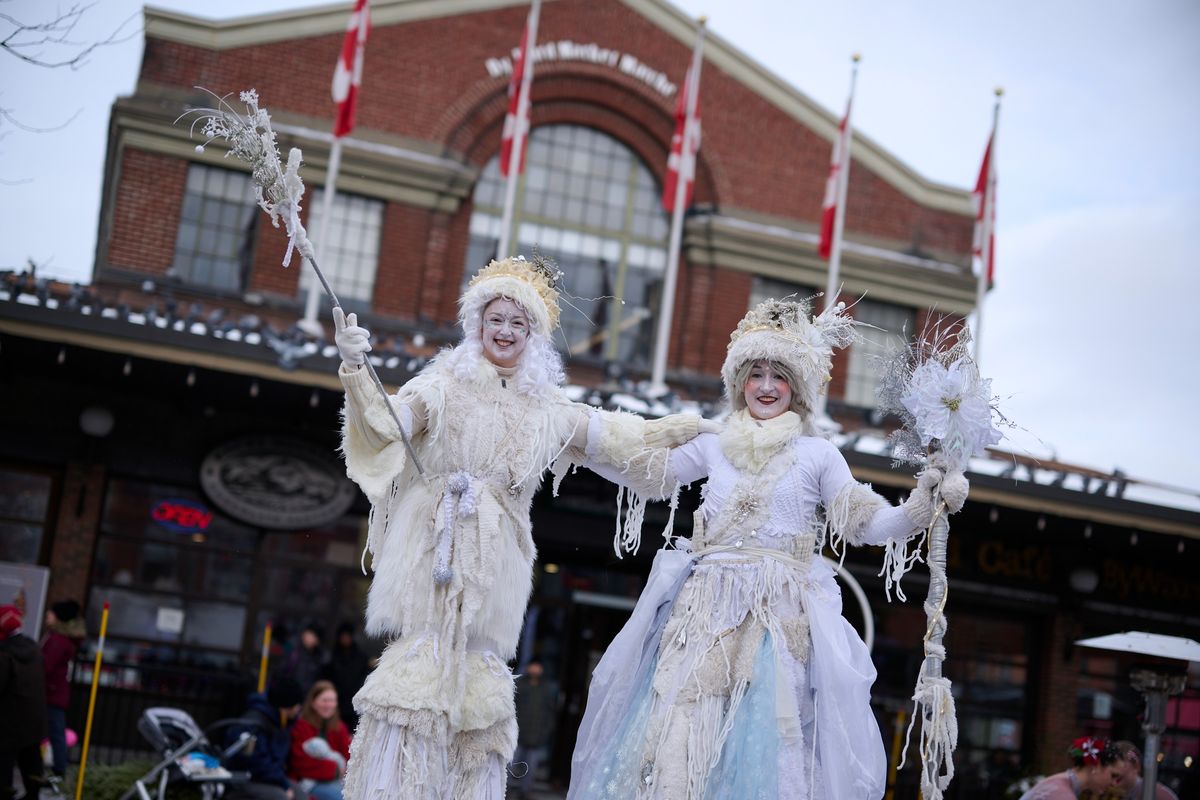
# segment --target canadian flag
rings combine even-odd
[[[694,187],[696,156],[701,144],[701,124],[699,86],[697,82],[695,106],[692,117],[688,119],[687,106],[693,71],[689,68],[676,108],[676,127],[672,139],[663,188],[662,201],[665,211],[674,211],[677,184],[681,174],[685,182],[683,207],[687,208],[691,203]]]
[[[365,45],[370,29],[368,0],[357,0],[354,10],[347,24],[347,30],[335,69],[332,84],[332,98],[338,106],[333,134],[338,138],[348,135],[353,129],[359,88],[361,84]]]
[[[846,170],[851,130],[849,123],[851,107],[848,102],[846,113],[840,122],[838,136],[833,146],[830,168],[827,179],[822,207],[822,218],[818,250],[820,257],[827,259],[831,257],[840,185]]]
[[[508,90],[508,107],[503,126],[500,155],[500,170],[502,175],[508,177],[511,167],[512,151],[518,136],[521,142],[520,153],[520,162],[517,168],[517,175],[524,171],[527,153],[527,139],[530,127],[530,103],[528,97],[522,96],[528,92],[525,71],[529,68],[531,80],[533,65],[528,57],[531,29],[536,33],[538,3],[531,7],[530,15],[523,33]]]
[[[988,141],[980,171],[972,196],[976,217],[973,242],[973,255],[981,259],[981,268],[985,271],[988,288],[994,286],[994,273],[996,188],[997,180],[993,162],[993,146],[995,139],[995,130]]]

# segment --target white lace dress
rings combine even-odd
[[[622,476],[592,467],[637,491],[662,496],[657,487],[708,478],[690,548],[659,551],[649,581],[631,617],[594,672],[574,757],[569,798],[672,799],[731,798],[825,798],[877,800],[884,792],[886,761],[881,736],[869,704],[875,671],[863,642],[841,615],[841,597],[831,568],[816,555],[827,536],[856,546],[906,539],[917,531],[903,512],[854,479],[841,453],[827,440],[801,435],[800,419],[790,413],[761,424],[741,412],[733,416],[720,436],[706,433],[670,453],[664,476],[643,462],[629,462]],[[589,454],[603,452],[611,435],[595,422],[589,432]]]

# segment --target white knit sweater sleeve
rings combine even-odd
[[[406,452],[394,419],[366,369],[348,369],[343,364],[339,370],[339,377],[347,394],[343,412],[342,451],[346,459],[348,476],[359,485],[373,504],[384,498],[392,481],[403,469],[406,462]],[[427,415],[423,404],[415,397],[405,402],[394,396],[389,398],[405,432],[410,438],[424,429]]]
[[[840,540],[855,546],[884,544],[890,540],[899,541],[907,540],[918,530],[899,506],[893,506],[869,485],[855,480],[842,453],[832,443],[826,443],[820,482],[821,498],[826,510],[830,537],[835,544]]]

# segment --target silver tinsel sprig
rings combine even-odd
[[[282,164],[269,114],[260,107],[256,89],[240,92],[239,97],[247,112],[240,113],[223,97],[213,96],[217,102],[215,108],[193,108],[182,116],[195,115],[191,127],[192,133],[198,125],[206,141],[196,147],[197,152],[203,152],[206,146],[215,140],[224,139],[228,146],[226,157],[233,156],[249,165],[257,203],[269,215],[274,226],[278,228],[282,220],[290,240],[282,262],[286,268],[290,263],[293,250],[299,250],[301,255],[312,260],[315,253],[300,219],[301,201],[305,188],[299,173],[302,156],[299,148],[290,149],[286,169]]]

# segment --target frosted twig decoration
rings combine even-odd
[[[249,165],[257,204],[269,215],[274,226],[279,227],[281,219],[288,234],[288,245],[281,263],[285,268],[289,266],[293,251],[298,251],[311,265],[333,307],[340,308],[340,303],[316,260],[314,248],[300,219],[301,201],[305,188],[299,173],[303,155],[299,148],[290,148],[286,169],[282,165],[270,117],[266,109],[260,107],[256,90],[250,89],[240,93],[239,98],[246,108],[246,113],[239,113],[226,99],[209,92],[216,100],[216,108],[190,108],[180,119],[193,114],[191,132],[199,125],[206,142],[196,147],[197,152],[203,152],[206,146],[215,140],[224,139],[229,149],[225,156],[232,155]],[[409,457],[420,475],[425,474],[384,387],[369,359],[365,365],[396,425]]]
[[[305,187],[298,173],[302,158],[301,150],[295,147],[290,150],[286,169],[282,168],[274,131],[267,110],[259,108],[257,90],[251,89],[240,93],[239,98],[245,104],[247,113],[240,114],[222,97],[213,96],[217,101],[216,107],[191,109],[182,116],[194,115],[191,132],[199,125],[206,141],[195,149],[200,152],[215,139],[224,139],[229,147],[226,157],[232,155],[250,166],[257,204],[270,216],[273,225],[278,228],[281,218],[287,230],[289,242],[282,263],[284,267],[289,266],[293,250],[298,249],[303,257],[313,260],[313,248],[300,221],[301,201]]]
[[[990,380],[982,379],[969,353],[970,333],[963,323],[944,326],[939,322],[906,346],[883,359],[881,381],[877,391],[879,412],[899,416],[903,424],[891,436],[894,465],[910,465],[939,470],[943,477],[963,473],[971,457],[982,454],[1003,437],[992,421],[1006,422],[990,392]],[[949,527],[947,509],[940,483],[934,493],[932,518],[926,530],[930,584],[924,607],[927,617],[923,659],[914,691],[914,712],[906,734],[905,751],[918,716],[921,720],[920,749],[922,760],[921,791],[926,800],[941,800],[954,775],[953,753],[957,743],[957,719],[950,681],[941,673],[946,651],[942,642],[948,625],[944,611],[948,596],[946,560]],[[892,565],[889,583],[895,580],[921,556],[905,554],[890,556]]]

